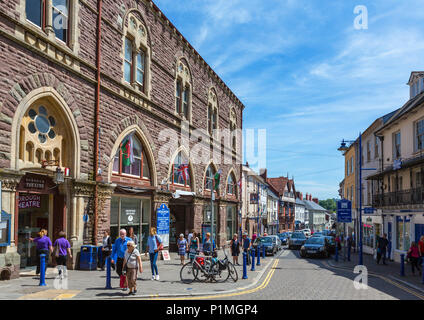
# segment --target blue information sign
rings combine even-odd
[[[170,219],[170,211],[168,207],[164,204],[162,204],[157,210],[157,234],[167,234],[169,233]]]
[[[366,207],[362,210],[364,210],[364,214],[373,214],[375,209],[371,207]]]
[[[337,201],[337,221],[343,223],[348,223],[352,222],[352,202],[346,199],[342,199],[342,200]]]

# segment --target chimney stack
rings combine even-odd
[[[266,182],[267,180],[267,169],[265,168],[261,169],[260,170],[260,175]]]
[[[314,198],[311,200],[317,204],[319,204],[318,198]]]

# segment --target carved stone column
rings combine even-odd
[[[203,214],[205,203],[204,199],[195,198],[193,202],[193,209],[194,213],[193,222],[193,228],[196,232],[197,233],[201,233],[201,229],[203,221]]]

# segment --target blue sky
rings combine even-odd
[[[377,118],[403,105],[409,97],[409,90],[406,83],[412,70],[424,70],[424,1],[416,0],[342,0],[177,0],[155,0],[156,4],[242,101],[245,105],[243,128],[258,128],[267,130],[267,162],[268,176],[294,175],[297,190],[313,194],[321,199],[338,196],[339,182],[343,179],[344,161],[337,149],[342,138],[353,139]],[[354,9],[356,5],[366,5],[368,12],[368,30],[356,30],[353,23],[355,18]]]

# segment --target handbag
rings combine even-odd
[[[157,235],[155,235],[156,242],[158,251],[162,251],[163,249],[163,243],[160,243],[158,240]]]
[[[57,241],[57,243],[54,250],[55,250],[54,255],[57,259],[58,258],[60,253],[59,243]]]

